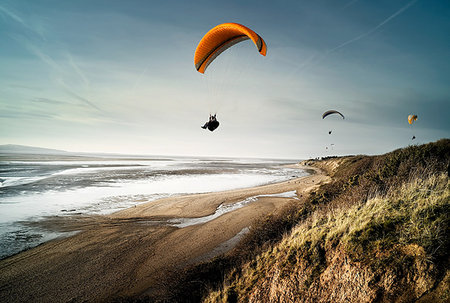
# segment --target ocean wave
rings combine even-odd
[[[0,178],[0,188],[3,188],[15,186],[28,184],[42,180],[48,177],[49,176],[41,176],[37,177],[4,177]]]

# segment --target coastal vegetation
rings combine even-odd
[[[302,164],[318,167],[327,171],[332,180],[309,194],[306,201],[290,204],[284,211],[261,218],[254,224],[247,235],[232,252],[188,269],[172,280],[163,299],[147,298],[153,300],[189,302],[336,302],[345,300],[352,302],[447,302],[450,298],[448,261],[450,248],[448,234],[450,218],[450,140],[443,139],[436,142],[418,146],[411,146],[378,156],[350,156],[306,161]]]

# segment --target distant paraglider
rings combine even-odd
[[[418,116],[416,115],[409,115],[408,118],[408,122],[411,126],[418,118]]]
[[[332,114],[338,114],[344,119],[345,119],[344,115],[338,111],[334,110],[329,110],[325,112],[324,112],[322,116],[322,119],[324,119],[328,116]]]
[[[411,126],[412,127],[414,122],[417,121],[418,117],[417,115],[413,114],[412,114],[408,116],[408,122]],[[412,140],[416,139],[415,135],[413,135],[411,140]]]
[[[325,112],[322,115],[322,119],[324,119],[330,115],[334,114],[338,114],[339,115],[344,119],[345,119],[344,115],[338,111],[334,110],[329,110]],[[332,134],[332,130],[329,130],[328,134],[330,135]]]

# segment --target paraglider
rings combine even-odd
[[[409,115],[408,118],[408,123],[411,125],[417,120],[418,116],[416,115]]]
[[[210,130],[211,132],[215,130],[219,125],[220,124],[217,120],[216,118],[216,114],[214,115],[210,115],[209,120],[209,121],[204,124],[201,128]]]
[[[417,121],[418,117],[417,115],[413,114],[412,114],[408,116],[408,122],[411,126],[412,127],[414,122]],[[411,140],[412,140],[416,139],[415,135],[413,135]]]
[[[214,27],[205,34],[200,41],[195,51],[194,58],[194,63],[196,70],[200,73],[204,74],[208,66],[227,49],[240,42],[247,40],[251,40],[256,46],[258,51],[261,55],[266,56],[267,50],[267,46],[264,40],[259,35],[249,28],[243,25],[236,23],[224,23]],[[213,131],[220,125],[215,116],[210,115],[210,120],[204,124],[201,128]]]
[[[194,62],[196,70],[201,73],[204,73],[209,64],[228,48],[240,42],[251,39],[256,46],[261,55],[266,56],[267,48],[265,41],[256,33],[254,31],[243,25],[235,23],[225,23],[216,26],[206,33],[199,43],[195,51],[194,58]]]
[[[344,115],[338,111],[334,110],[329,110],[325,112],[322,115],[322,119],[324,119],[328,116],[334,114],[338,114],[344,119],[345,119]],[[330,135],[332,134],[332,130],[329,130],[328,134]]]
[[[328,116],[332,114],[340,114],[338,115],[342,116],[343,119],[345,119],[344,115],[338,111],[334,110],[329,110],[325,112],[324,112],[322,116],[322,120],[323,119]]]

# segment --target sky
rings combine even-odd
[[[442,0],[393,0],[193,1],[96,1],[32,1],[0,0],[0,144],[18,144],[74,151],[161,155],[247,157],[304,159],[330,155],[379,154],[413,144],[420,144],[450,137],[450,2]],[[257,32],[267,43],[267,57],[262,57],[249,39],[222,53],[202,75],[195,70],[193,59],[198,42],[212,27],[225,22],[238,22]],[[213,132],[201,129],[211,113],[216,113],[221,126]],[[331,108],[345,114],[345,120],[336,114],[322,120],[322,113]],[[406,121],[409,114],[418,114],[418,119],[412,126]]]

